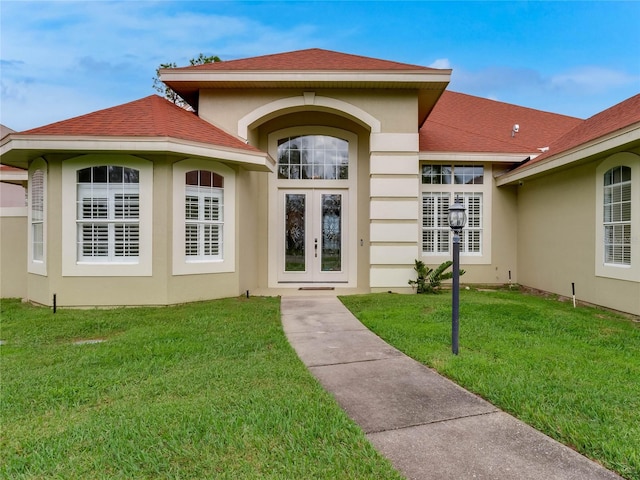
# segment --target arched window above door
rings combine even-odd
[[[279,179],[298,180],[349,180],[349,142],[337,137],[325,135],[301,135],[297,136],[287,137],[278,140],[278,150],[277,154],[278,164],[277,170]]]

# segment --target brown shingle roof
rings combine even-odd
[[[634,124],[640,122],[640,93],[634,96],[597,114],[582,122],[577,126],[564,134],[549,145],[549,151],[546,153],[537,157],[527,164],[527,166],[549,157],[566,151],[616,131]]]
[[[193,113],[177,106],[167,100],[156,95],[152,95],[135,101],[21,132],[22,135],[83,136],[160,137],[169,137],[224,147],[235,148],[257,152],[258,150],[236,137],[206,122]]]
[[[523,107],[451,91],[445,91],[420,130],[420,151],[430,151],[516,153],[536,152],[538,148],[546,147],[557,138],[581,123],[581,119]],[[519,132],[512,136],[513,124],[519,124]]]
[[[337,52],[323,49],[314,48],[304,50],[233,60],[179,68],[179,70],[247,70],[282,71],[295,70],[319,70],[338,71],[367,70],[371,71],[382,70],[437,70],[427,67],[414,65]]]

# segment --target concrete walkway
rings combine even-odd
[[[342,304],[336,296],[283,296],[281,306],[282,321],[285,333],[301,359],[353,420],[359,424],[375,447],[408,479],[431,479],[444,480],[481,479],[494,480],[511,479],[562,480],[615,479],[622,478],[523,423],[406,356],[366,329]]]

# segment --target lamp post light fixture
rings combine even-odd
[[[453,232],[453,274],[452,297],[452,353],[458,356],[459,338],[459,278],[460,234],[466,223],[466,214],[464,206],[457,197],[455,203],[449,207],[448,219],[449,225]]]

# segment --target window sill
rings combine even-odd
[[[224,259],[220,258],[215,258],[217,259],[189,259],[185,260],[185,264],[211,264],[222,263]]]
[[[132,266],[139,265],[139,261],[131,262],[113,262],[107,261],[103,262],[97,261],[78,261],[76,265],[99,266]]]

